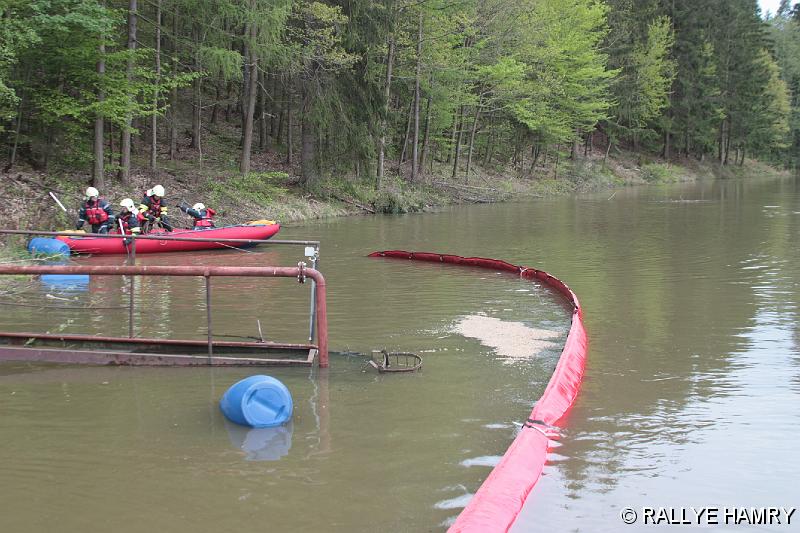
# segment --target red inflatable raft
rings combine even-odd
[[[247,246],[248,243],[233,242],[229,243],[225,239],[244,239],[263,240],[271,238],[280,230],[280,224],[276,223],[268,224],[253,224],[229,226],[202,230],[186,230],[180,229],[170,232],[148,233],[147,237],[163,236],[169,238],[181,237],[198,240],[136,239],[135,248],[136,253],[149,253],[191,251]],[[128,250],[121,238],[98,237],[88,234],[84,236],[58,236],[57,238],[67,244],[73,253],[97,254],[127,254]],[[219,241],[209,240],[205,239],[219,239]]]

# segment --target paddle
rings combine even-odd
[[[117,220],[121,234],[124,248],[125,248],[127,254],[130,254],[128,238],[125,237],[125,234],[124,225],[121,219],[117,217]]]
[[[49,194],[54,201],[58,204],[65,213],[67,213],[67,209],[66,208],[52,191],[50,191]]]

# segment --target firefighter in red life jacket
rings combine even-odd
[[[107,201],[99,196],[99,191],[93,187],[88,187],[85,192],[85,200],[81,205],[78,211],[78,220],[75,228],[80,231],[87,222],[91,225],[91,232],[102,234],[108,233],[109,229],[114,220],[113,213],[110,206]]]
[[[117,225],[121,227],[125,235],[138,234],[141,232],[141,223],[147,219],[138,212],[132,199],[126,198],[119,203],[122,208],[120,213],[117,217]],[[125,239],[124,244],[129,247],[131,243],[131,239]],[[119,227],[115,229],[119,233]]]
[[[200,230],[216,227],[213,218],[216,213],[213,209],[207,207],[202,203],[196,203],[190,208],[183,204],[179,204],[176,206],[194,219],[193,230]]]
[[[156,185],[151,189],[146,191],[145,195],[139,208],[140,213],[147,219],[149,228],[144,232],[148,232],[154,225],[158,223],[167,231],[171,232],[173,229],[166,216],[167,212],[167,207],[164,198],[165,190],[162,185]]]
[[[121,201],[119,205],[123,208],[117,218],[119,224],[120,222],[126,235],[129,235],[133,233],[138,234],[141,232],[141,224],[146,218],[138,212],[132,199],[128,198]]]

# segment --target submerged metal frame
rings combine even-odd
[[[101,342],[122,345],[142,344],[154,346],[177,346],[187,349],[207,346],[208,356],[152,354],[112,351],[88,351],[61,349],[30,348],[22,346],[0,346],[0,360],[34,360],[64,362],[79,362],[117,364],[171,364],[175,365],[258,364],[312,364],[317,355],[320,367],[328,367],[328,341],[325,279],[319,271],[300,263],[295,267],[238,267],[216,266],[150,266],[142,265],[108,266],[81,265],[77,266],[51,265],[0,265],[0,275],[33,275],[50,274],[73,275],[150,276],[176,276],[203,277],[205,281],[208,334],[207,341],[171,339],[138,339],[133,336],[133,291],[129,299],[129,337],[97,337],[85,335],[59,335],[36,333],[0,332],[0,339],[12,344],[29,339],[42,341]],[[317,344],[308,344],[285,344],[269,342],[232,342],[214,341],[211,326],[211,288],[210,277],[293,277],[303,284],[307,276],[314,281],[312,323],[317,322],[316,332]],[[221,357],[214,356],[214,346],[260,351],[271,350],[296,351],[300,350],[309,352],[306,360]]]

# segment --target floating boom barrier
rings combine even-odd
[[[392,250],[375,252],[369,256],[433,262],[452,265],[467,266],[514,273],[525,279],[539,281],[554,289],[568,300],[573,307],[571,327],[555,370],[542,396],[536,403],[528,419],[500,461],[450,528],[449,533],[474,532],[505,532],[510,529],[522,509],[528,495],[540,477],[546,460],[550,439],[558,436],[557,422],[562,419],[571,407],[579,391],[584,373],[588,342],[583,322],[583,312],[577,297],[564,282],[541,270],[511,264],[501,260],[434,253]]]

